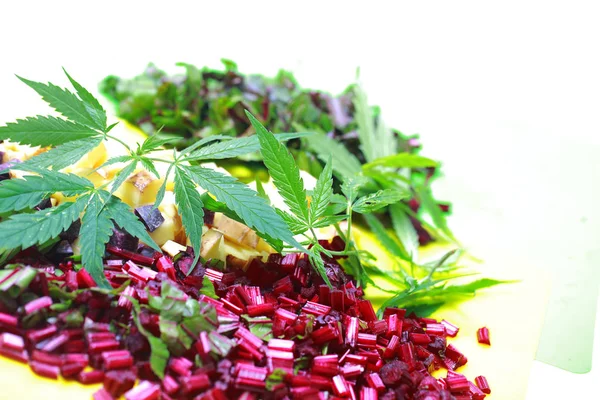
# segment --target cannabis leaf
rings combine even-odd
[[[137,165],[137,161],[138,160],[134,159],[121,169],[117,174],[112,182],[111,187],[111,193],[114,193],[125,181],[135,170]]]
[[[225,140],[217,143],[202,147],[186,156],[184,160],[191,161],[210,160],[232,158],[255,152],[260,150],[259,137],[255,134],[254,136]],[[306,137],[311,133],[285,133],[274,135],[281,142],[297,138]]]
[[[306,193],[302,179],[298,168],[292,156],[287,149],[287,148],[277,141],[274,135],[266,130],[264,127],[256,118],[246,111],[246,113],[257,133],[260,144],[260,150],[273,181],[285,203],[295,215],[307,221],[309,220],[309,214]]]
[[[90,274],[98,286],[102,288],[109,288],[111,287],[104,274],[103,259],[105,251],[105,245],[109,240],[112,233],[113,224],[108,209],[104,206],[110,195],[103,191],[99,193],[92,195],[85,213],[82,218],[80,232],[79,234],[82,260],[84,267]]]
[[[24,209],[33,207],[52,194],[59,192],[68,197],[80,194],[85,193],[93,188],[93,184],[86,179],[72,174],[65,174],[48,171],[42,176],[34,175],[28,175],[21,179],[11,179],[0,182],[0,213],[11,211],[19,211]]]
[[[146,154],[166,144],[174,142],[181,138],[176,136],[171,135],[167,136],[164,136],[159,133],[156,133],[146,138],[137,151],[137,154],[140,155]]]
[[[174,181],[175,185],[174,189],[175,197],[185,230],[196,253],[193,265],[195,266],[200,256],[202,229],[204,223],[204,214],[202,201],[194,183],[181,167],[176,167]]]
[[[408,153],[399,153],[399,154],[378,158],[362,166],[363,170],[369,170],[375,167],[379,166],[399,168],[420,168],[435,167],[439,166],[439,163],[433,160],[416,154]]]
[[[442,212],[431,194],[431,189],[424,186],[416,187],[416,193],[422,207],[427,214],[429,214],[435,227],[439,229],[447,238],[457,243],[457,240],[448,226],[445,215]]]
[[[98,132],[87,126],[74,122],[51,116],[38,116],[23,119],[19,119],[14,123],[9,123],[5,126],[0,128],[0,140],[9,140],[23,144],[34,146],[56,146],[76,140],[99,136]]]
[[[355,117],[358,127],[357,131],[360,139],[360,147],[367,161],[375,160],[379,155],[377,149],[377,142],[378,138],[375,132],[375,128],[372,113],[367,101],[366,95],[358,83],[354,87],[354,96],[353,101],[355,112]]]
[[[30,167],[43,168],[47,168],[51,167],[55,170],[60,170],[74,164],[95,148],[102,143],[102,137],[91,137],[91,138],[72,141],[53,148],[30,159],[19,165],[19,168],[26,168]]]
[[[418,235],[409,217],[399,204],[394,204],[390,206],[390,212],[393,229],[399,242],[403,248],[405,253],[410,259],[415,260],[418,254],[418,250],[419,244]]]
[[[71,225],[79,216],[83,211],[90,196],[81,196],[74,202],[68,202],[32,213],[14,214],[7,220],[0,223],[0,249],[27,248],[34,245],[43,243],[52,238],[57,236]]]
[[[329,204],[333,193],[332,165],[331,156],[318,178],[314,189],[310,206],[310,216],[311,214],[310,222],[313,224],[326,213]]]
[[[401,259],[410,261],[410,256],[401,245],[397,242],[395,238],[389,234],[379,219],[375,215],[366,214],[364,217],[370,229],[375,235],[377,239],[381,244],[382,248],[392,255]]]
[[[380,308],[380,312],[389,307],[403,307],[410,305],[411,307],[429,305],[437,305],[449,302],[462,300],[465,298],[472,297],[478,290],[502,284],[508,283],[512,282],[485,278],[474,281],[459,285],[449,285],[434,281],[424,283],[409,291],[403,291],[385,301]]]
[[[199,167],[187,167],[181,166],[196,184],[207,190],[217,198],[217,200],[224,203],[242,219],[246,225],[272,237],[281,239],[290,244],[294,245],[298,245],[282,218],[267,203],[263,198],[259,197],[257,193],[244,184],[232,177],[210,169]]]
[[[23,82],[33,89],[52,107],[57,111],[66,117],[72,120],[98,130],[103,131],[106,129],[106,125],[99,120],[96,112],[90,113],[88,105],[74,94],[66,89],[63,89],[50,83],[46,84],[33,81],[17,76]]]
[[[359,198],[353,203],[352,207],[353,211],[363,214],[372,212],[382,208],[388,205],[396,203],[403,199],[408,197],[409,193],[399,191],[392,189],[384,189]]]
[[[157,251],[162,253],[162,251],[147,232],[145,227],[141,221],[135,216],[130,207],[115,196],[111,196],[105,207],[106,211],[115,224]]]
[[[82,86],[70,76],[64,68],[63,69],[64,73],[68,78],[71,83],[76,90],[79,97],[85,103],[85,107],[88,113],[95,122],[100,128],[98,128],[104,132],[107,132],[106,126],[107,122],[106,112],[95,97],[86,89]]]
[[[316,153],[319,158],[324,162],[327,162],[331,157],[333,162],[333,169],[339,179],[343,181],[356,175],[361,171],[361,163],[343,144],[332,139],[323,134],[317,133],[306,138],[311,150]]]

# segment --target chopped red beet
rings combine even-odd
[[[477,334],[478,343],[490,345],[490,341],[489,330],[487,327],[483,327],[478,329]]]
[[[475,378],[475,382],[481,391],[487,394],[491,394],[491,390],[487,380],[484,376],[479,376]]]
[[[446,339],[458,334],[458,328],[446,321],[407,315],[405,309],[387,308],[379,320],[371,303],[351,278],[343,273],[335,258],[325,260],[334,284],[331,289],[313,275],[307,257],[298,254],[270,255],[267,263],[255,258],[245,272],[229,266],[222,269],[212,264],[199,264],[186,279],[183,263],[142,248],[127,250],[110,247],[111,259],[106,260],[105,275],[115,289],[129,279],[133,282],[118,294],[108,294],[84,289],[97,286],[84,269],[75,272],[72,261],[53,266],[16,268],[0,285],[7,286],[14,277],[24,276],[23,285],[12,290],[22,307],[0,312],[0,355],[30,364],[36,374],[56,379],[59,375],[86,384],[103,383],[104,387],[93,395],[95,400],[112,400],[124,395],[126,400],[185,399],[204,400],[261,399],[269,391],[274,398],[338,399],[451,399],[482,399],[490,390],[484,377],[477,377],[475,385],[453,370],[465,364],[468,359]],[[139,315],[139,324],[158,338],[163,336],[162,306],[172,311],[185,304],[197,314],[213,315],[203,323],[200,332],[191,330],[196,322],[174,326],[178,342],[166,341],[171,349],[164,378],[157,377],[149,360],[151,347],[132,319],[132,298],[146,305]],[[165,282],[181,291],[182,295],[155,306]],[[204,276],[213,281],[218,298],[211,298],[198,292]],[[58,307],[63,298],[55,294],[62,291],[77,293],[70,305]],[[438,380],[429,374],[442,366],[449,369],[447,378]],[[194,255],[189,249],[185,256],[190,266]],[[332,242],[322,241],[321,246],[334,248]],[[132,387],[137,378],[142,382]]]

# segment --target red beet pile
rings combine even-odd
[[[213,263],[196,266],[187,277],[193,258],[191,249],[174,260],[143,247],[134,252],[108,246],[104,273],[115,289],[130,279],[132,283],[119,294],[89,290],[96,285],[85,270],[77,270],[71,261],[53,264],[29,250],[17,257],[18,266],[0,280],[0,355],[28,364],[36,374],[54,379],[60,376],[86,384],[103,383],[103,387],[93,395],[95,400],[112,400],[124,395],[126,400],[189,399],[353,399],[480,400],[490,391],[484,376],[476,378],[479,388],[454,370],[467,362],[467,358],[445,339],[456,336],[458,328],[447,322],[405,314],[405,310],[388,308],[379,320],[372,305],[334,259],[324,259],[333,288],[328,288],[312,270],[307,259],[299,254],[271,255],[266,263],[257,259],[252,261],[245,272],[238,269],[217,270]],[[166,286],[177,288],[181,298],[170,300],[190,302],[205,316],[209,327],[196,335],[183,331],[184,339],[168,345],[179,349],[171,352],[163,380],[158,378],[151,368],[150,346],[143,330],[161,339],[160,314],[146,305]],[[205,276],[212,281],[218,300],[199,293]],[[344,242],[337,238],[320,244],[331,250],[341,250]],[[133,319],[132,298],[142,304],[137,325]],[[430,373],[439,368],[448,369],[447,378],[435,379]]]

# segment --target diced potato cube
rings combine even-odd
[[[206,260],[211,259],[218,259],[222,260],[223,258],[222,246],[223,242],[223,235],[222,233],[212,229],[209,229],[204,235],[203,233],[200,256]]]
[[[216,213],[213,224],[215,228],[224,234],[226,238],[230,240],[251,248],[253,249],[257,247],[259,238],[253,230],[245,225],[230,218],[220,213]]]
[[[169,240],[161,246],[161,249],[172,257],[174,257],[181,252],[186,251],[186,247],[180,244],[170,240]]]

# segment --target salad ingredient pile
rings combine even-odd
[[[467,358],[446,341],[459,331],[450,323],[417,316],[406,307],[430,306],[472,295],[478,289],[502,283],[489,278],[448,285],[449,280],[470,275],[449,261],[458,253],[453,250],[432,264],[417,264],[402,242],[385,230],[378,213],[388,211],[400,226],[413,226],[400,202],[411,197],[413,190],[402,185],[380,188],[369,171],[413,170],[434,162],[410,152],[364,165],[353,176],[337,177],[339,192],[334,189],[336,162],[332,149],[312,191],[307,191],[298,164],[283,142],[310,138],[316,134],[301,132],[272,134],[247,110],[245,115],[256,134],[240,137],[210,135],[177,152],[161,149],[175,138],[157,133],[134,145],[115,134],[99,101],[67,74],[76,92],[21,78],[65,118],[36,116],[0,127],[3,163],[0,169],[0,266],[0,353],[29,364],[36,374],[57,379],[58,375],[85,383],[105,383],[95,398],[157,399],[218,398],[336,398],[353,398],[444,399],[483,398],[488,387],[484,378],[479,379],[482,390],[455,371]],[[283,204],[276,208],[257,181],[257,192],[208,162],[259,153]],[[354,242],[353,221],[362,217],[387,250],[399,260],[392,265],[378,265],[377,258]],[[368,286],[390,294],[378,313],[363,293]],[[430,376],[439,367],[450,371],[444,379]],[[337,233],[324,240],[316,233],[324,228]],[[116,145],[122,150],[118,156],[106,150]]]

